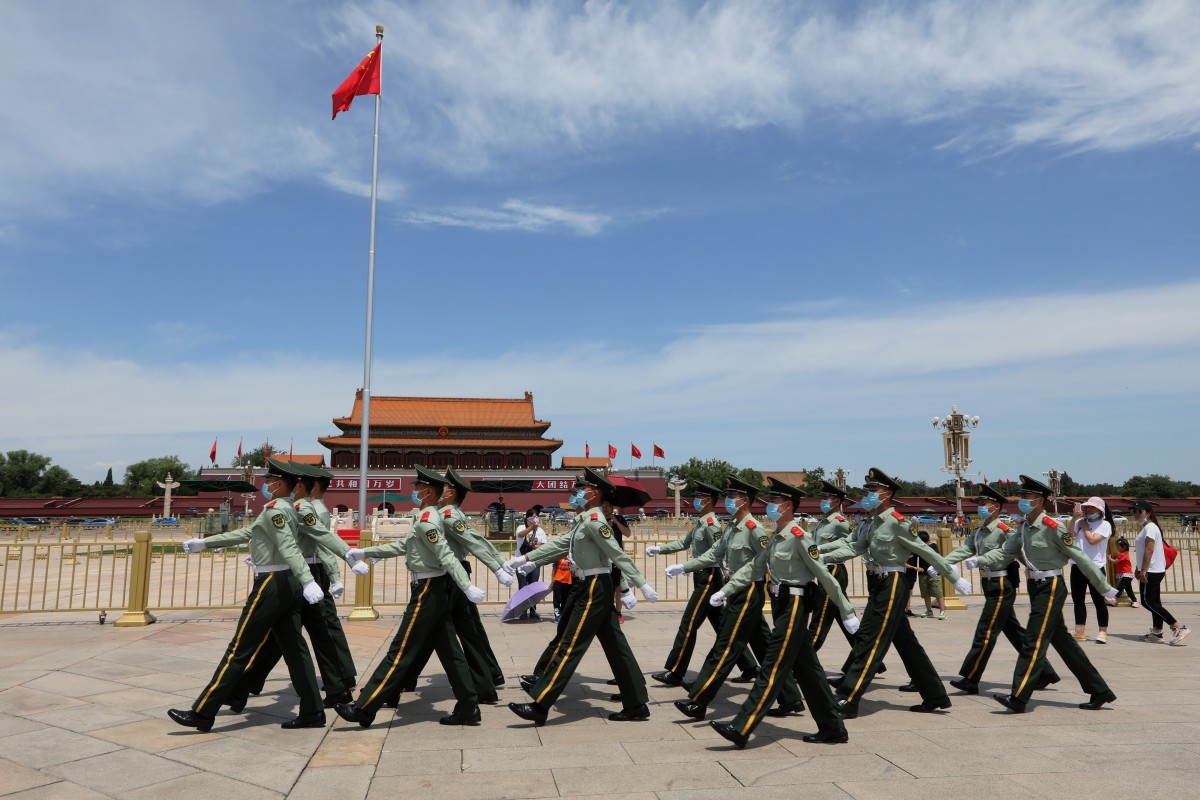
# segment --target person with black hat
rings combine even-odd
[[[1045,512],[1046,503],[1052,492],[1046,484],[1021,474],[1018,507],[1025,517],[1019,536],[1009,536],[1003,546],[977,558],[977,565],[982,570],[999,570],[1022,553],[1027,570],[1026,576],[1031,608],[1015,670],[1012,690],[1009,695],[994,694],[993,698],[1014,713],[1023,713],[1045,669],[1048,647],[1053,647],[1090,697],[1088,702],[1079,704],[1081,709],[1096,710],[1116,700],[1116,696],[1067,630],[1062,616],[1067,590],[1063,578],[1063,568],[1068,561],[1074,562],[1109,605],[1116,605],[1116,589],[1110,586],[1097,566],[1078,546],[1073,534]]]
[[[722,616],[717,638],[693,683],[683,685],[689,692],[688,699],[675,701],[675,705],[683,715],[703,721],[709,705],[732,670],[738,654],[748,644],[761,665],[766,655],[770,630],[763,617],[766,595],[765,581],[760,579],[752,582],[728,604]],[[748,513],[759,489],[734,475],[725,477],[725,510],[731,517],[720,538],[706,553],[665,569],[669,577],[706,570],[719,566],[729,575],[735,574],[766,549],[770,534]],[[802,696],[791,673],[782,676],[780,702],[785,714],[802,705]],[[742,674],[753,682],[759,675],[757,670],[751,675]]]
[[[328,626],[337,646],[338,657],[346,684],[351,688],[356,685],[357,669],[352,657],[336,607],[336,601],[342,597],[345,587],[340,581],[340,570],[330,570],[329,577],[332,582],[328,588],[328,595],[335,602],[322,602],[322,608]],[[313,476],[313,484],[309,491],[309,497],[314,507],[319,525],[326,530],[331,530],[331,514],[323,500],[324,494],[328,489],[334,474],[322,468],[313,466],[307,469]],[[327,568],[331,567],[331,563],[325,561]]]
[[[201,539],[189,539],[182,544],[186,553],[195,554],[207,549],[235,545],[249,541],[255,576],[232,639],[212,678],[189,710],[170,709],[167,714],[176,724],[206,732],[211,729],[217,712],[237,686],[260,645],[270,635],[279,646],[300,701],[299,716],[281,724],[284,729],[324,727],[326,721],[321,696],[308,647],[300,633],[302,605],[320,603],[325,593],[315,580],[296,542],[296,511],[289,499],[299,477],[286,463],[268,458],[268,473],[261,489],[268,502],[251,526]]]
[[[649,719],[648,698],[644,677],[617,621],[611,601],[613,590],[611,568],[614,562],[648,602],[657,602],[658,596],[628,555],[615,544],[612,532],[599,508],[605,497],[611,497],[616,489],[606,478],[593,470],[586,468],[576,483],[570,502],[579,514],[570,532],[551,541],[526,556],[518,555],[504,563],[508,569],[535,567],[554,563],[566,555],[575,569],[575,584],[559,627],[563,633],[543,670],[521,682],[533,699],[531,703],[510,703],[509,708],[518,716],[541,726],[547,719],[548,711],[562,691],[594,638],[599,638],[615,674],[623,709],[608,716],[612,722]],[[632,608],[637,602],[630,589],[622,598],[626,608]]]
[[[722,609],[709,604],[710,597],[724,585],[725,579],[719,566],[693,572],[693,590],[688,600],[671,650],[667,656],[663,671],[654,673],[650,676],[664,685],[677,686],[682,685],[697,639],[699,630],[706,620],[719,633]],[[715,514],[715,502],[722,490],[700,481],[693,481],[691,491],[693,506],[698,514],[697,520],[683,538],[660,546],[651,546],[646,549],[647,556],[654,556],[688,550],[692,558],[698,558],[712,548],[723,529]],[[758,665],[748,648],[744,646],[739,650],[737,666],[745,673],[755,672]]]
[[[782,716],[804,707],[769,709],[781,692],[787,676],[794,676],[818,727],[817,733],[802,737],[808,743],[843,743],[848,741],[848,734],[836,709],[835,701],[808,634],[806,596],[816,583],[820,583],[851,633],[858,629],[858,618],[837,581],[821,563],[816,541],[793,520],[793,514],[803,496],[802,490],[769,476],[770,485],[764,495],[767,517],[775,523],[776,529],[766,547],[751,561],[743,565],[709,601],[717,607],[766,577],[770,578],[771,608],[774,626],[758,676],[738,714],[731,723],[711,722],[712,727],[722,736],[742,749],[764,715]]]
[[[844,489],[822,478],[818,494],[821,511],[824,515],[810,532],[819,548],[831,549],[846,540],[851,534],[851,525],[843,513],[843,506],[848,495]],[[856,637],[845,628],[840,617],[833,608],[829,597],[819,581],[811,587],[813,611],[809,626],[809,636],[814,651],[820,650],[830,629],[836,623],[852,648]],[[829,564],[826,568],[835,579],[844,594],[849,581],[849,571],[844,564]]]
[[[870,468],[865,479],[866,496],[859,502],[870,515],[863,539],[845,544],[824,554],[825,562],[835,562],[858,556],[869,556],[878,579],[873,586],[861,624],[860,635],[853,648],[843,677],[836,681],[839,710],[844,717],[857,717],[861,697],[872,681],[887,650],[894,644],[909,674],[910,683],[900,689],[920,692],[923,702],[910,707],[909,711],[929,713],[952,706],[940,677],[904,615],[905,563],[915,553],[937,568],[937,572],[955,582],[955,589],[962,594],[970,593],[970,584],[935,550],[922,542],[911,531],[902,514],[893,509],[893,498],[901,484],[877,468]]]
[[[959,670],[960,678],[951,680],[952,686],[968,694],[978,694],[980,681],[1001,632],[1019,653],[1026,633],[1013,612],[1019,578],[1016,558],[1007,563],[981,571],[985,601],[970,648]],[[1008,498],[989,484],[982,484],[976,496],[977,510],[981,523],[977,529],[966,537],[960,546],[945,558],[952,565],[962,563],[966,569],[976,568],[979,557],[1001,549],[1010,538],[1019,538],[1020,534],[999,518]],[[1035,688],[1041,690],[1061,680],[1047,659],[1038,677]],[[930,568],[931,577],[937,573]]]
[[[475,682],[456,635],[450,612],[450,595],[456,585],[472,603],[481,603],[486,594],[471,582],[446,540],[437,503],[448,481],[441,475],[418,465],[411,499],[418,508],[416,522],[406,538],[384,545],[351,549],[348,555],[351,560],[404,556],[411,580],[410,598],[399,627],[385,656],[353,704],[337,704],[334,709],[344,719],[369,728],[378,710],[398,689],[416,678],[415,666],[427,660],[430,650],[436,650],[457,701],[453,713],[438,720],[443,725],[478,725],[481,719]]]
[[[1152,615],[1152,629],[1141,638],[1144,642],[1163,643],[1163,622],[1170,626],[1172,633],[1169,645],[1180,646],[1191,630],[1173,617],[1161,603],[1160,586],[1168,566],[1166,551],[1167,544],[1151,503],[1146,500],[1136,500],[1130,508],[1141,528],[1135,540],[1136,565],[1134,573],[1138,580],[1142,604]]]

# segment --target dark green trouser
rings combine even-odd
[[[985,604],[976,628],[971,647],[959,671],[964,678],[978,682],[981,678],[998,639],[998,634],[1002,632],[1017,652],[1021,651],[1025,630],[1017,620],[1014,611],[1017,584],[1008,576],[996,578],[982,578]],[[1053,666],[1045,659],[1041,674],[1033,676],[1035,685],[1042,676],[1058,678]]]
[[[502,676],[481,621],[477,607],[460,591],[451,591],[449,599],[449,610],[451,619],[469,668],[479,701],[487,703],[493,702],[498,698],[493,676],[498,675]],[[415,666],[411,674],[413,680],[423,672],[433,651],[429,651]],[[469,576],[470,568],[468,562],[461,562]]]
[[[809,711],[821,730],[842,728],[840,715],[836,711],[835,701],[824,671],[811,644],[806,624],[807,620],[804,597],[789,595],[785,587],[780,594],[772,597],[772,612],[775,624],[758,677],[739,713],[731,723],[742,735],[748,736],[760,722],[763,716],[781,692],[787,675],[792,674],[796,676]],[[806,591],[815,584],[809,583]]]
[[[326,594],[319,606],[324,617],[331,636],[335,644],[336,654],[344,685],[348,691],[356,685],[357,669],[353,659],[337,609],[336,601],[329,593],[329,588],[333,581],[340,579],[340,574],[329,575],[323,568],[324,583],[319,583]]]
[[[299,613],[304,630],[308,633],[315,654],[317,666],[326,691],[332,694],[339,694],[352,688],[354,676],[352,661],[350,674],[343,673],[344,663],[340,657],[338,638],[330,628],[325,606],[333,608],[333,617],[337,618],[332,598],[328,595],[329,579],[322,564],[308,564],[314,579],[326,593],[320,603],[312,605],[302,599]],[[241,680],[232,695],[245,698],[251,690],[259,691],[282,656],[281,650],[272,638],[268,637],[248,664]],[[339,624],[337,630],[348,653],[348,646]]]
[[[917,687],[923,700],[935,700],[946,696],[945,688],[935,668],[917,639],[904,613],[904,609],[908,585],[903,572],[883,574],[878,584],[878,590],[872,593],[861,621],[860,634],[851,653],[850,664],[837,691],[839,696],[849,702],[857,702],[870,684],[889,647],[894,644],[912,681]]]
[[[871,572],[867,572],[866,578],[868,601],[880,591],[886,588],[884,576]],[[849,671],[854,657],[854,646],[864,638],[864,633],[860,625],[859,631],[850,639],[851,648],[839,670],[844,675]],[[882,659],[886,652],[879,657]],[[880,667],[884,665],[881,660]]]
[[[722,609],[709,604],[709,598],[725,584],[720,569],[715,568],[693,573],[694,588],[685,607],[679,628],[671,650],[666,659],[664,668],[680,680],[684,677],[696,644],[699,630],[706,619],[715,631],[719,631]],[[738,654],[737,666],[743,671],[754,670],[758,665],[748,648],[742,647]]]
[[[374,713],[387,698],[395,694],[407,678],[416,679],[415,665],[428,659],[429,651],[436,651],[449,680],[456,700],[455,714],[472,715],[479,703],[469,668],[457,638],[449,615],[450,593],[459,591],[448,576],[441,576],[414,582],[410,588],[410,599],[399,626],[386,655],[361,691],[357,703],[358,708]]]
[[[846,631],[838,609],[818,583],[812,583],[809,590],[813,591],[812,602],[813,611],[809,626],[810,641],[814,651],[820,651],[831,628],[835,623],[840,629],[852,648],[856,637]],[[849,579],[849,569],[843,564],[833,564],[828,566],[829,572],[837,581],[844,592],[847,588]]]
[[[314,714],[324,709],[307,644],[301,635],[301,609],[309,604],[303,598],[301,585],[289,570],[261,574],[255,578],[239,620],[235,633],[211,681],[192,706],[193,711],[204,716],[215,716],[226,698],[234,692],[255,655],[268,641],[278,647],[287,665],[292,682],[300,699],[299,714]]]
[[[708,654],[694,683],[690,696],[691,702],[704,706],[709,705],[732,670],[738,653],[748,644],[760,663],[764,663],[770,631],[763,616],[766,593],[764,581],[753,583],[743,592],[729,599],[723,613],[716,641]],[[781,700],[790,705],[801,700],[801,694],[791,673],[783,677]]]
[[[1051,645],[1078,680],[1084,692],[1094,694],[1107,692],[1109,687],[1068,631],[1064,622],[1062,612],[1068,592],[1062,575],[1039,580],[1031,580],[1027,582],[1031,605],[1030,615],[1014,673],[1012,696],[1022,702],[1028,702],[1046,661],[1047,650]]]
[[[572,592],[562,613],[557,642],[551,650],[550,656],[531,691],[535,703],[542,709],[548,709],[562,692],[594,638],[599,639],[615,677],[626,708],[633,708],[647,702],[645,679],[617,621],[613,601],[613,586],[611,574],[605,573],[575,579]]]

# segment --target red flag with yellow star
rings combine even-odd
[[[336,114],[349,109],[355,96],[380,93],[381,49],[383,43],[379,43],[362,61],[358,66],[342,83],[333,93],[333,118],[336,119]]]

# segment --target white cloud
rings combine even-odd
[[[402,219],[410,224],[429,227],[462,227],[486,231],[509,231],[538,232],[550,229],[565,229],[578,234],[588,236],[600,233],[613,219],[611,215],[572,210],[559,206],[531,203],[514,199],[504,201],[497,209],[462,207],[451,207],[434,211],[416,211],[403,215]]]

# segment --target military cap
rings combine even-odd
[[[416,470],[415,482],[427,484],[433,486],[443,486],[448,484],[448,480],[441,475],[421,465],[415,465],[414,469]]]
[[[868,471],[864,479],[864,486],[869,486],[876,485],[883,486],[894,492],[900,491],[901,487],[900,483],[878,468],[872,467]]]
[[[298,478],[304,475],[293,462],[280,460],[274,457],[268,457],[267,462],[267,470],[270,475],[282,476]]]
[[[783,497],[791,500],[794,504],[798,505],[800,501],[806,494],[798,488],[783,482],[773,477],[768,476],[769,486],[763,494],[763,498],[772,497]]]
[[[1002,493],[987,483],[979,485],[976,495],[976,500],[986,500],[998,502],[1002,505],[1007,502],[1007,497]]]
[[[721,490],[709,484],[699,481],[693,481],[691,487],[689,494],[691,496],[708,496],[713,498],[717,498],[722,494]]]
[[[445,474],[446,482],[453,486],[460,497],[464,496],[470,491],[470,487],[452,467],[448,467]]]
[[[821,488],[818,493],[819,496],[836,496],[844,500],[848,497],[848,492],[829,481],[821,479]]]
[[[316,467],[298,462],[288,460],[287,465],[297,477],[317,478],[319,474]]]
[[[751,484],[741,479],[737,475],[730,474],[725,477],[724,481],[725,485],[724,494],[728,494],[732,492],[743,493],[748,495],[751,501],[757,498],[760,490]]]
[[[583,475],[576,477],[575,488],[590,487],[597,489],[600,493],[602,497],[610,497],[615,490],[614,485],[610,482],[601,474],[590,468],[585,467]]]
[[[1050,497],[1053,493],[1049,486],[1031,477],[1021,474],[1019,478],[1021,485],[1017,493],[1024,494],[1038,494],[1044,497]]]
[[[309,468],[314,477],[318,478],[331,479],[335,477],[333,473],[320,466],[314,465],[310,465]]]

